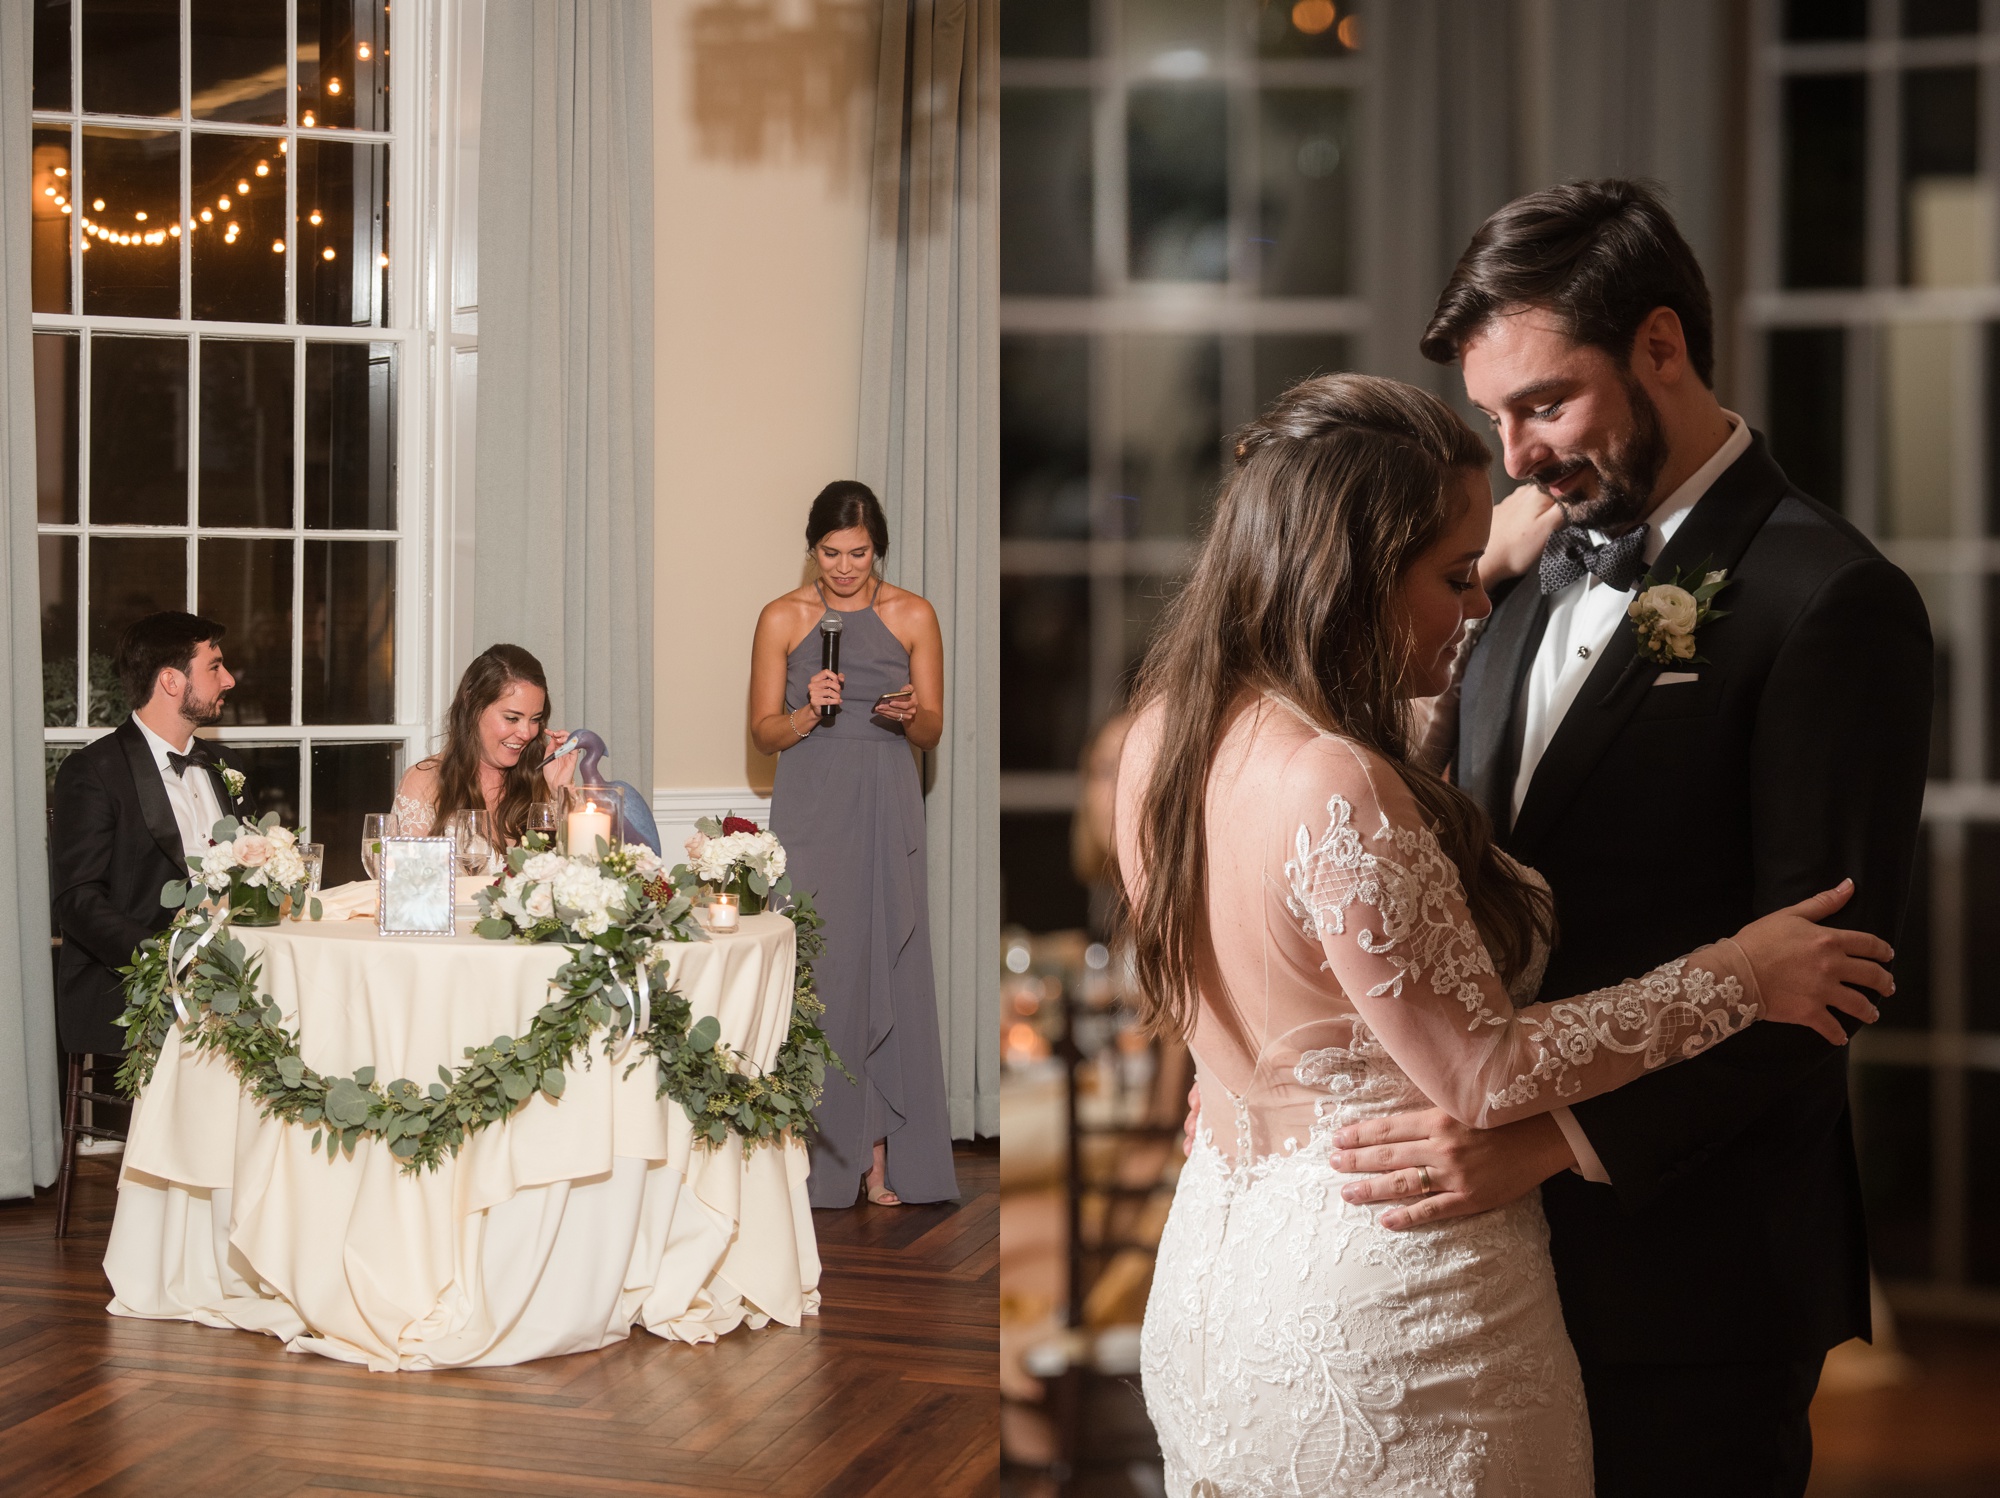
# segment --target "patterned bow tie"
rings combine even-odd
[[[178,776],[183,776],[188,767],[202,765],[206,762],[197,747],[191,746],[190,752],[184,755],[169,751],[167,755],[168,767]]]
[[[1630,591],[1645,572],[1643,553],[1649,527],[1643,523],[1631,531],[1600,544],[1594,544],[1585,530],[1569,525],[1558,530],[1548,542],[1539,562],[1539,589],[1544,596],[1556,593],[1580,580],[1587,572],[1618,591]]]

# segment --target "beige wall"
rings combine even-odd
[[[792,24],[753,33],[743,18],[772,14],[713,1],[662,0],[655,8],[657,643],[655,782],[661,788],[749,786],[768,794],[773,763],[750,750],[744,724],[752,633],[761,606],[801,581],[806,507],[825,482],[851,475],[855,458],[866,232],[865,156],[875,49],[864,6],[818,3]]]

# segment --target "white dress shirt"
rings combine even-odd
[[[1517,818],[1537,766],[1605,647],[1628,619],[1627,610],[1636,590],[1617,590],[1586,571],[1584,577],[1551,596],[1547,626],[1528,673],[1523,706],[1523,740],[1511,803]],[[1733,426],[1730,435],[1714,454],[1650,513],[1642,557],[1649,569],[1657,560],[1670,539],[1714,482],[1750,448],[1751,430],[1739,415],[1724,411]],[[1568,1107],[1550,1111],[1571,1147],[1584,1178],[1609,1185],[1609,1175]],[[1607,537],[1592,531],[1593,542],[1600,545]],[[1532,576],[1522,585],[1534,586]]]
[[[185,775],[174,773],[167,760],[168,752],[187,754],[192,747],[193,734],[180,746],[171,745],[135,715],[133,720],[143,735],[156,763],[179,829],[185,855],[191,858],[201,856],[211,844],[211,830],[224,814],[210,772],[191,765]]]

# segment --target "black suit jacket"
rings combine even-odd
[[[188,874],[180,833],[151,751],[135,721],[129,719],[119,728],[70,755],[57,770],[51,832],[52,898],[63,943],[57,973],[58,1029],[63,1051],[116,1055],[125,1049],[124,1032],[113,1023],[126,1006],[119,972],[146,937],[167,927],[176,911],[161,906],[162,887]],[[231,796],[220,772],[222,765],[241,770],[241,762],[223,745],[200,740],[218,801],[228,815],[245,815],[244,802]]]
[[[1568,997],[1628,979],[1851,875],[1858,890],[1835,922],[1895,940],[1902,920],[1923,799],[1934,665],[1927,615],[1915,586],[1849,524],[1793,487],[1757,437],[1684,520],[1654,569],[1727,568],[1732,579],[1698,638],[1698,681],[1655,686],[1662,669],[1638,658],[1632,629],[1620,627],[1553,737],[1513,821],[1520,692],[1548,613],[1532,578],[1501,599],[1473,651],[1464,677],[1456,766],[1459,783],[1488,808],[1508,850],[1551,882],[1561,931],[1541,996]],[[1809,1356],[1870,1329],[1864,1224],[1847,1100],[1846,1053],[1803,1027],[1762,1023],[1710,1050],[1573,1109],[1610,1176],[1610,1187],[1564,1172],[1543,1188],[1568,1330],[1586,1362],[1700,1362]]]

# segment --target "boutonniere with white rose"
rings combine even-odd
[[[223,767],[221,771],[222,780],[227,791],[232,799],[240,797],[247,781],[243,773],[233,768]]]
[[[1648,574],[1627,611],[1634,623],[1639,657],[1657,664],[1706,663],[1696,652],[1697,632],[1712,619],[1725,616],[1713,607],[1713,600],[1731,581],[1726,570],[1711,570],[1704,566],[1684,575],[1677,572],[1670,580],[1656,581]]]

